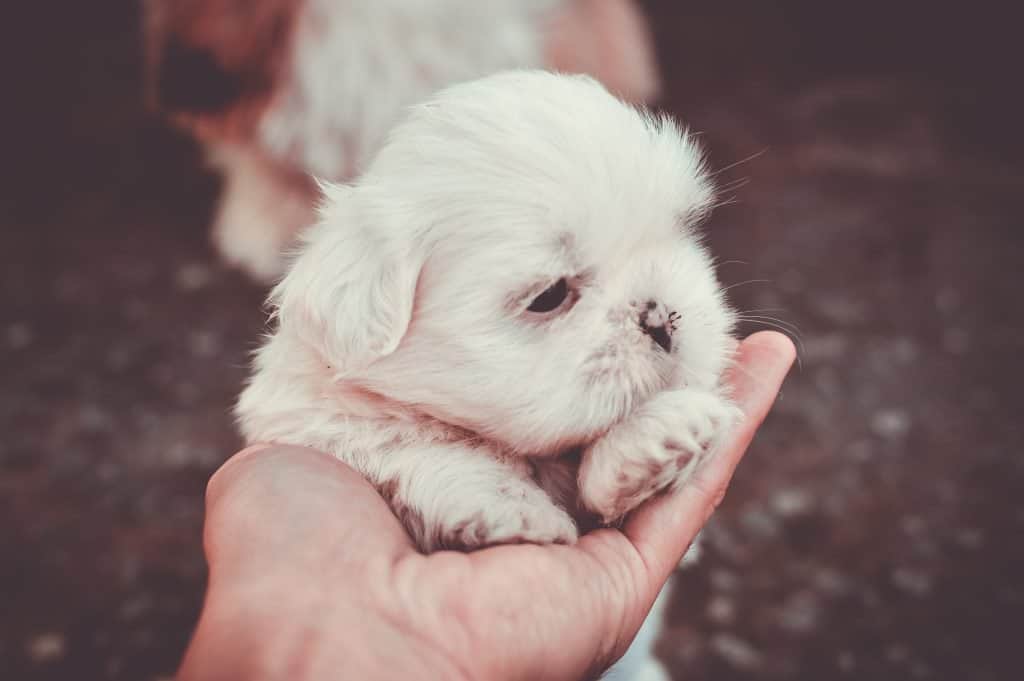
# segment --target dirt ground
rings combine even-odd
[[[1019,390],[1024,333],[1019,298],[1024,251],[1024,144],[1017,20],[1008,10],[936,8],[946,3],[698,2],[645,2],[652,16],[666,79],[665,107],[702,133],[715,165],[724,181],[745,180],[707,226],[734,304],[798,327],[802,358],[710,529],[705,559],[676,595],[660,651],[678,679],[912,679],[989,680],[1022,678],[1016,654],[1024,605],[1024,475]],[[135,4],[51,3],[6,10],[3,68],[13,86],[3,104],[0,215],[0,673],[4,679],[158,679],[172,676],[196,618],[206,577],[200,541],[204,481],[239,444],[227,413],[263,322],[262,289],[218,264],[207,241],[207,222],[218,187],[188,142],[146,117],[140,108]]]

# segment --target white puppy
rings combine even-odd
[[[689,477],[736,414],[719,381],[731,355],[733,317],[694,227],[713,199],[697,146],[672,121],[640,112],[614,98],[593,79],[536,72],[509,72],[450,87],[412,110],[354,186],[328,186],[319,224],[307,231],[300,254],[270,297],[278,326],[256,355],[254,374],[236,409],[246,439],[292,443],[329,451],[359,471],[379,489],[423,549],[478,547],[502,542],[574,542],[584,510],[612,523],[655,493]],[[578,472],[566,451],[580,452]]]

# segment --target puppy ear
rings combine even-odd
[[[228,114],[232,109],[263,103],[272,95],[274,84],[286,65],[287,52],[297,11],[295,3],[276,0],[142,0],[142,24],[144,40],[145,92],[147,103],[153,109],[177,116],[212,117]]]
[[[298,334],[300,340],[316,350],[333,371],[346,374],[361,370],[395,350],[404,336],[411,319],[417,281],[423,260],[415,244],[396,238],[384,215],[371,216],[360,204],[357,188],[320,184],[326,198],[319,223],[307,231],[300,251],[288,273],[272,292],[269,301],[279,322],[279,332]]]

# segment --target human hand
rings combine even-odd
[[[574,545],[505,545],[467,553],[444,551],[425,556],[418,553],[383,499],[357,473],[327,455],[289,446],[253,447],[235,456],[212,477],[208,489],[204,543],[210,570],[208,591],[199,623],[180,670],[181,681],[241,679],[509,679],[570,680],[598,674],[626,651],[667,577],[723,497],[733,471],[771,405],[795,355],[792,344],[780,334],[762,332],[742,341],[730,380],[744,417],[717,452],[680,491],[653,499],[633,511],[621,530],[606,528],[586,534]]]

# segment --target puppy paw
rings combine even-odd
[[[212,236],[215,247],[223,259],[229,266],[239,269],[254,280],[265,283],[273,282],[284,272],[285,262],[284,251],[287,245],[278,233],[276,227],[266,225],[259,222],[252,224],[240,224],[232,222],[226,222],[222,219],[215,227]]]
[[[478,495],[471,497],[475,507],[473,512],[461,517],[443,520],[439,528],[439,544],[445,548],[472,549],[499,544],[531,543],[544,544],[574,544],[578,537],[578,531],[575,523],[569,514],[554,504],[546,494],[529,481],[511,480],[501,485],[488,499]]]
[[[628,419],[614,428],[585,452],[580,471],[580,498],[586,508],[600,516],[606,524],[615,522],[648,498],[674,484],[684,483],[713,449],[718,437],[734,423],[739,409],[715,393],[682,390],[659,395]]]

